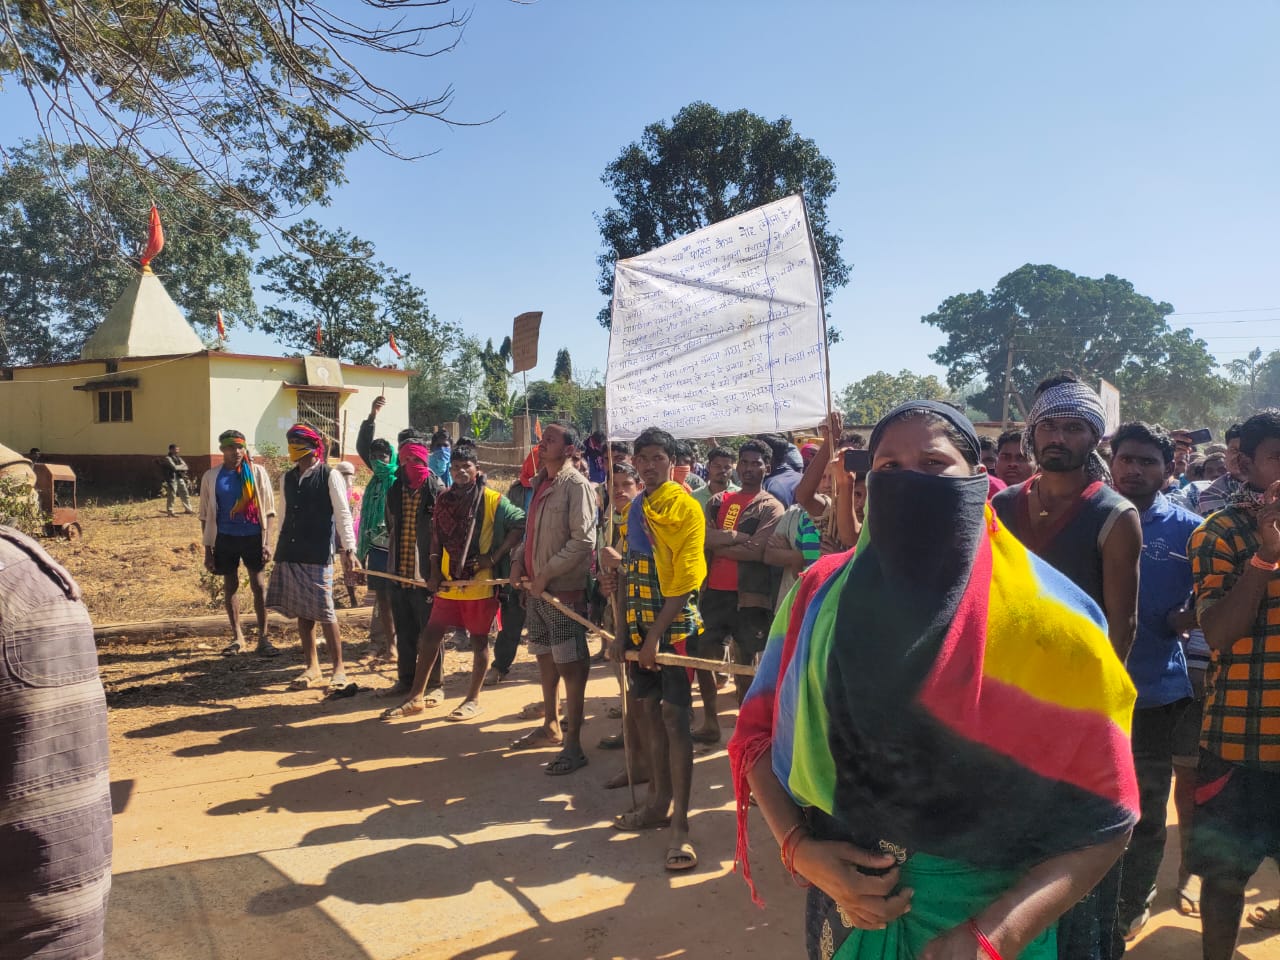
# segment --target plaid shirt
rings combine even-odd
[[[1216,653],[1210,676],[1211,689],[1207,696],[1201,746],[1225,760],[1280,773],[1280,577],[1273,577],[1255,620],[1252,634],[1238,639],[1228,651]],[[1236,507],[1229,507],[1211,516],[1191,537],[1189,549],[1192,562],[1197,612],[1200,617],[1235,586],[1259,545],[1252,515]]]
[[[414,491],[405,483],[402,487],[402,504],[396,573],[404,577],[413,578],[416,568],[418,507],[425,485]],[[423,563],[424,576],[428,575],[424,556]]]

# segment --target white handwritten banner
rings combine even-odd
[[[632,440],[646,427],[657,426],[681,438],[752,434],[815,427],[825,417],[828,376],[819,265],[802,199],[797,195],[771,203],[698,231],[642,255],[616,263],[606,388],[609,438]]]

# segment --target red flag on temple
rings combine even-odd
[[[391,349],[395,354],[397,358],[402,358],[403,354],[396,341],[394,334],[390,334],[389,339],[389,345]]]
[[[315,339],[317,349],[321,349],[323,344],[323,332],[321,323],[319,321],[316,328]]]
[[[216,326],[219,339],[224,341],[226,338],[226,333],[222,314],[221,310],[218,310],[216,316]]]
[[[147,268],[151,260],[164,248],[164,234],[156,206],[153,204],[151,208],[149,222],[148,239],[141,257],[141,264],[143,268]]]

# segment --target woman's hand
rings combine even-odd
[[[855,927],[861,929],[882,929],[889,923],[909,911],[913,891],[908,888],[893,894],[901,875],[892,856],[874,853],[844,842],[822,841],[807,837],[798,844],[793,858],[795,871],[827,893],[842,908]],[[860,872],[858,866],[881,870],[893,867],[881,876],[874,876]]]

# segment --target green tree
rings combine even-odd
[[[487,340],[480,354],[480,361],[484,378],[484,396],[488,406],[495,416],[508,402],[509,367],[511,355],[511,337],[505,337],[499,348],[495,350],[491,339]]]
[[[1242,404],[1240,414],[1246,417],[1261,409],[1280,407],[1280,350],[1274,350],[1258,366],[1255,391],[1248,406]]]
[[[553,376],[553,380],[559,383],[567,383],[573,381],[573,372],[570,354],[567,348],[561,348],[557,353],[554,366]]]
[[[1011,411],[1024,417],[1036,383],[1058,370],[1070,369],[1092,384],[1105,377],[1122,390],[1122,415],[1127,418],[1138,414],[1171,424],[1219,401],[1227,387],[1206,344],[1185,330],[1172,331],[1166,319],[1174,307],[1135,292],[1131,282],[1110,274],[1099,279],[1081,276],[1055,266],[1027,264],[1002,278],[989,294],[981,290],[950,297],[921,321],[945,332],[948,341],[930,357],[947,368],[947,381],[953,388],[983,376],[987,388],[971,398],[974,405],[997,414],[1003,410],[1007,365]]]
[[[824,294],[828,305],[835,290],[848,283],[850,267],[840,256],[841,238],[830,226],[825,204],[838,186],[833,163],[819,151],[815,142],[797,135],[786,116],[771,122],[744,109],[726,113],[705,102],[694,102],[679,110],[670,124],[660,121],[646,127],[640,140],[627,146],[606,168],[602,181],[610,188],[617,204],[596,217],[605,250],[598,256],[600,293],[611,297],[615,261],[638,255],[694,231],[802,190],[821,263]],[[598,314],[603,327],[611,324],[608,304]],[[839,340],[838,331],[828,325],[829,339]]]
[[[410,423],[421,430],[427,430],[441,423],[459,421],[472,416],[482,405],[484,399],[481,357],[483,350],[478,340],[472,337],[457,335],[444,352],[436,357],[434,362],[416,364],[418,371],[410,382]]]
[[[268,278],[263,288],[281,299],[263,310],[262,328],[289,346],[312,353],[369,365],[377,362],[377,354],[393,333],[401,349],[415,362],[435,369],[458,344],[460,332],[455,325],[438,321],[428,310],[425,292],[404,275],[374,259],[374,245],[340,228],[331,232],[309,218],[289,228],[282,237],[294,249],[262,261],[258,270]],[[323,334],[317,345],[317,328]],[[477,384],[482,372],[476,371]]]
[[[0,22],[0,80],[21,89],[48,144],[63,140],[104,148],[101,154],[122,162],[130,179],[155,181],[183,193],[192,182],[185,170],[194,169],[222,206],[268,218],[287,215],[290,208],[326,200],[331,185],[343,183],[346,157],[364,143],[394,155],[391,130],[404,119],[428,117],[442,120],[453,91],[446,86],[435,96],[420,93],[421,71],[403,72],[406,58],[428,58],[450,50],[458,42],[467,14],[454,14],[448,0],[301,0],[165,3],[140,0],[33,0],[6,4]],[[398,83],[387,75],[399,70]]]
[[[102,151],[60,147],[55,156],[39,142],[25,142],[9,150],[0,172],[0,365],[16,365],[73,359],[138,269],[136,255],[145,243],[151,202],[158,204],[167,244],[152,266],[190,322],[207,336],[214,331],[216,311],[222,309],[227,327],[254,326],[258,319],[250,278],[256,236],[246,215],[222,213],[212,195],[197,188],[198,179],[190,168],[184,172],[193,182],[182,192],[165,187],[163,178],[130,176],[120,158]],[[97,175],[92,174],[86,159],[92,154]]]
[[[1258,408],[1258,380],[1265,373],[1267,362],[1263,360],[1263,352],[1260,347],[1256,347],[1243,358],[1232,359],[1226,366],[1231,379],[1242,386],[1241,408],[1254,409]]]
[[[933,375],[919,375],[904,369],[895,375],[884,371],[878,371],[845,387],[838,400],[847,422],[854,424],[875,424],[888,412],[903,402],[914,399],[945,399],[948,395],[948,389]]]

